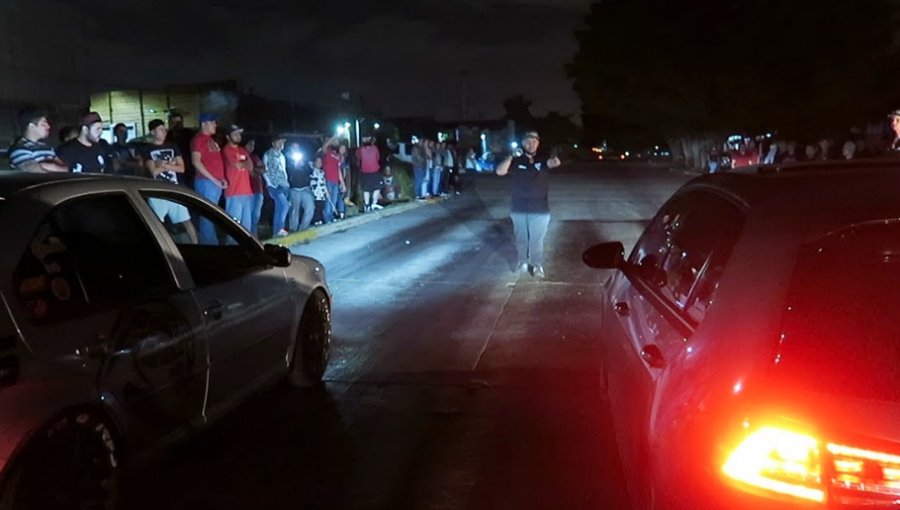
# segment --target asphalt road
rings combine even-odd
[[[121,498],[126,509],[352,509],[437,509],[624,508],[625,494],[605,401],[597,386],[598,339],[592,317],[605,274],[582,266],[581,251],[598,241],[623,240],[629,247],[663,201],[687,178],[659,168],[611,164],[575,165],[555,172],[551,184],[552,221],[547,240],[546,281],[512,273],[516,258],[508,212],[509,180],[486,175],[478,179],[476,191],[321,238],[293,250],[322,260],[334,295],[334,351],[324,391],[300,391],[280,385],[256,396],[194,439],[167,450],[128,474]]]

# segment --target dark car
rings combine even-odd
[[[284,247],[260,244],[218,208],[183,187],[147,179],[107,176],[39,175],[16,172],[0,176],[0,466],[0,508],[107,508],[113,504],[118,469],[127,456],[206,425],[263,385],[285,378],[305,387],[320,382],[327,364],[331,337],[330,295],[322,266],[316,260],[294,256]]]
[[[615,269],[604,287],[600,314],[606,383],[618,445],[634,508],[895,508],[900,495],[900,210],[900,161],[863,162],[749,168],[697,178],[675,193],[652,220],[627,259],[621,243],[606,243],[590,248],[583,257],[590,267]]]

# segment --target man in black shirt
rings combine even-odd
[[[518,257],[518,271],[522,273],[527,272],[531,267],[533,276],[537,278],[545,278],[543,264],[543,243],[550,221],[550,215],[548,195],[549,187],[549,170],[560,166],[561,162],[557,156],[538,152],[540,140],[537,132],[530,131],[525,133],[522,143],[522,152],[509,156],[498,164],[496,171],[497,175],[504,176],[511,173],[513,177],[513,187],[511,203],[511,217],[514,227]]]
[[[184,162],[180,149],[176,144],[166,141],[167,129],[164,122],[158,118],[149,122],[148,126],[149,132],[152,136],[150,143],[141,146],[139,150],[139,157],[148,177],[178,185],[178,174],[184,174]],[[197,234],[192,222],[188,208],[181,204],[160,198],[149,198],[148,203],[161,222],[168,220],[171,224],[181,226],[191,243],[197,244]]]
[[[290,191],[289,195],[291,207],[288,224],[291,232],[306,230],[311,225],[315,210],[315,200],[311,186],[312,167],[313,161],[309,163],[291,158],[287,165],[288,180],[290,185]]]
[[[108,152],[101,143],[101,136],[103,128],[102,120],[99,114],[95,112],[90,112],[82,117],[80,124],[80,131],[78,137],[61,145],[57,152],[59,157],[68,165],[70,172],[77,173],[104,173],[107,165]]]

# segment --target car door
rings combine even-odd
[[[209,351],[210,375],[206,413],[213,413],[223,409],[267,379],[285,372],[297,305],[283,269],[273,266],[261,247],[248,232],[226,216],[221,210],[187,194],[144,191],[143,195],[169,235],[169,240],[180,254],[193,280],[196,299],[202,311]],[[215,228],[215,240],[201,240],[197,234],[196,222],[209,221]]]
[[[61,400],[69,402],[100,401],[117,413],[131,442],[151,441],[171,433],[200,416],[205,390],[206,368],[201,316],[192,294],[177,288],[168,262],[150,229],[125,192],[117,192],[77,197],[54,207],[29,238],[13,248],[20,253],[12,278],[10,305],[25,339],[41,362],[34,364],[42,373],[28,375],[65,393]]]
[[[647,228],[629,258],[628,268],[613,277],[608,296],[604,335],[611,404],[622,461],[634,486],[630,488],[633,496],[642,503],[647,496],[648,484],[640,482],[650,468],[653,417],[660,403],[658,397],[668,377],[692,346],[691,336],[713,298],[719,275],[743,222],[743,215],[737,205],[710,192],[695,191],[677,195],[664,206]]]

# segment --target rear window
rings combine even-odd
[[[788,298],[777,362],[782,375],[811,389],[816,388],[827,393],[844,397],[896,401],[900,395],[900,221],[883,221],[864,224],[845,229],[804,247],[800,255]]]

